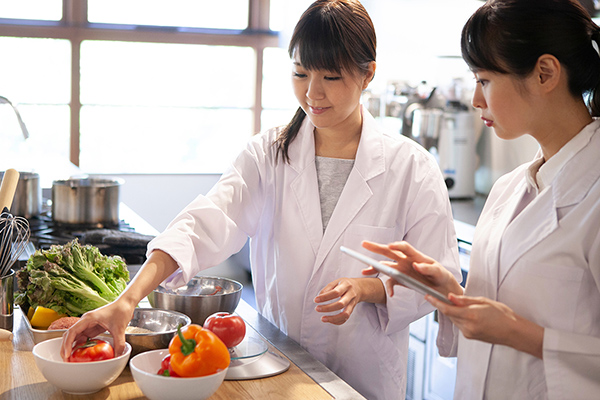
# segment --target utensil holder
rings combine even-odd
[[[12,268],[7,275],[0,278],[0,329],[4,329],[10,331],[13,329],[14,293],[14,282],[15,272]]]

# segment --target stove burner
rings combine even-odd
[[[144,262],[147,242],[153,237],[136,233],[134,228],[127,223],[121,220],[117,226],[110,229],[102,227],[86,225],[70,225],[60,224],[52,220],[51,216],[47,213],[36,216],[29,219],[31,235],[30,241],[36,249],[46,250],[53,245],[63,245],[77,238],[83,244],[90,244],[98,247],[104,255],[118,255],[124,258],[128,264],[140,264]]]

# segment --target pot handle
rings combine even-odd
[[[5,171],[2,181],[0,185],[0,210],[4,210],[5,207],[10,208],[12,204],[16,190],[17,185],[19,180],[19,172],[13,169],[9,169]]]

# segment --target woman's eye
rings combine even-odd
[[[334,81],[339,80],[342,78],[340,77],[330,77],[326,76],[325,79],[325,80]]]
[[[482,87],[485,86],[486,82],[487,84],[487,80],[478,79],[477,78],[476,83],[481,85]]]
[[[293,75],[294,77],[301,78],[305,78],[306,76],[305,74],[301,74],[301,73],[294,72]]]

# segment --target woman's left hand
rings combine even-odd
[[[448,317],[467,339],[474,339],[494,344],[505,345],[530,354],[542,359],[542,349],[544,328],[516,314],[511,308],[504,304],[484,297],[473,297],[452,294],[448,297],[454,305],[449,305],[429,296],[424,297],[441,312]]]
[[[382,281],[376,278],[340,278],[326,285],[320,292],[318,296],[314,299],[315,303],[328,303],[317,305],[315,309],[317,312],[328,313],[341,312],[331,315],[325,315],[321,317],[321,322],[331,323],[335,325],[341,325],[349,319],[355,307],[359,302],[364,301],[375,303],[385,303],[385,291]]]

